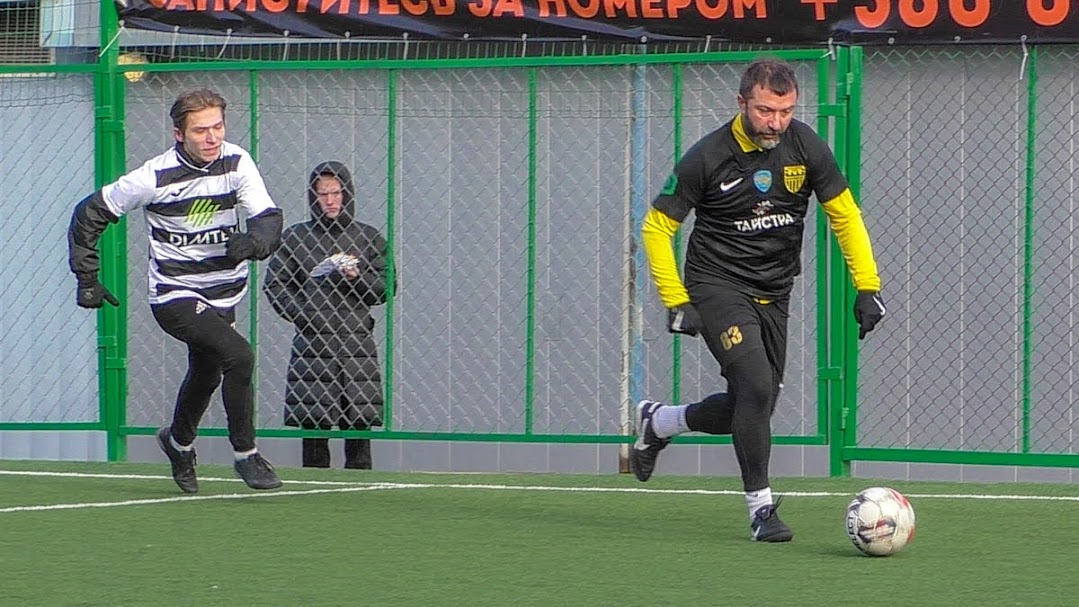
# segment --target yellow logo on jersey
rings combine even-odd
[[[721,343],[724,350],[729,350],[743,341],[743,336],[738,326],[732,326],[724,332],[720,334]]]
[[[211,224],[215,215],[220,209],[221,205],[208,198],[200,198],[193,201],[186,218],[187,222],[193,227],[198,228],[207,226]]]
[[[804,165],[783,166],[784,184],[787,190],[792,193],[796,193],[801,190],[805,182],[807,170]]]

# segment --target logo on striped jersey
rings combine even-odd
[[[212,221],[213,217],[220,209],[220,204],[215,202],[209,198],[198,198],[193,201],[186,217],[186,222],[192,226],[197,228],[209,225]]]

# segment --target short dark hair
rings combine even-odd
[[[746,68],[742,75],[739,90],[739,95],[747,99],[751,97],[754,88],[758,85],[778,95],[785,95],[793,91],[797,94],[799,90],[797,79],[793,70],[789,64],[783,61],[774,59],[761,59],[753,62]]]
[[[208,89],[197,89],[182,93],[175,100],[170,110],[170,115],[174,127],[182,131],[185,127],[188,114],[212,107],[220,108],[223,116],[227,103],[221,95]]]

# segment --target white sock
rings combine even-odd
[[[257,447],[247,451],[241,452],[234,452],[234,456],[236,461],[241,461],[254,454],[258,452]]]
[[[663,405],[652,415],[652,422],[653,430],[658,438],[668,438],[689,431],[685,421],[687,405]]]
[[[755,512],[762,507],[772,505],[772,493],[770,487],[767,487],[758,491],[746,492],[745,497],[749,512],[749,517],[751,522],[753,521]]]
[[[185,446],[179,444],[171,434],[171,431],[169,441],[172,447],[180,451],[185,452],[193,450],[193,444]]]

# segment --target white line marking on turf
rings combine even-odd
[[[120,474],[96,473],[57,472],[41,471],[16,471],[0,470],[0,475],[47,477],[80,478],[119,479],[166,480],[172,480],[170,476],[154,475]],[[363,483],[340,481],[294,480],[288,480],[289,484],[340,486],[352,486],[381,483]],[[200,477],[199,481],[242,483],[242,479],[226,477]]]
[[[744,496],[744,492],[732,490],[672,489],[589,487],[522,486],[477,484],[435,484],[385,483],[394,488],[438,488],[539,491],[606,493],[629,493],[728,496]],[[973,494],[926,494],[904,493],[909,498],[958,499],[992,500],[1061,501],[1079,502],[1079,496],[1048,496]],[[775,496],[800,497],[846,497],[853,496],[854,492],[785,492],[775,492]]]
[[[382,486],[374,484],[367,486],[342,487],[329,489],[317,489],[297,491],[277,491],[257,493],[179,496],[170,498],[161,498],[119,501],[115,502],[94,502],[63,504],[54,504],[0,508],[0,514],[17,512],[36,511],[69,510],[75,509],[146,505],[196,501],[243,499],[337,493],[368,491],[384,489],[392,489],[396,487]]]
[[[285,480],[286,485],[327,485],[335,488],[209,495],[188,495],[165,498],[65,504],[53,504],[0,508],[0,514],[29,511],[42,511],[160,504],[194,501],[240,499],[342,493],[390,489],[438,489],[602,493],[719,496],[742,496],[744,492],[733,490],[628,488],[586,486],[582,487],[456,483],[348,482],[342,481]],[[1050,501],[1079,502],[1079,496],[1056,496],[1001,494],[976,494],[906,493],[909,499],[956,499],[1014,501]],[[172,480],[167,476],[124,474],[0,470],[0,475],[43,477],[111,479]],[[850,497],[851,492],[777,492],[777,494],[789,497]],[[199,481],[214,482],[241,482],[240,479],[221,477],[202,477]]]

